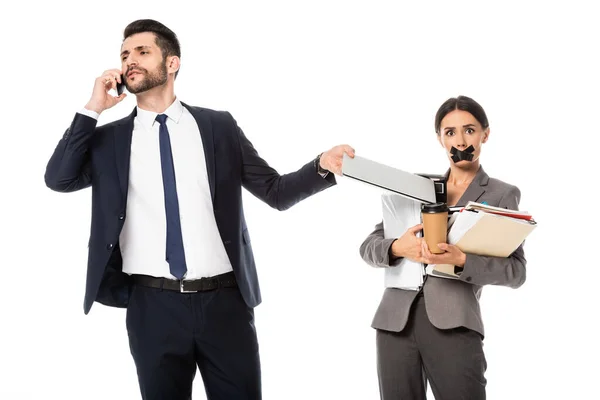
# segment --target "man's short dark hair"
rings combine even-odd
[[[168,56],[174,56],[181,57],[181,53],[179,41],[176,34],[166,26],[159,22],[151,19],[141,19],[130,23],[124,30],[123,40],[124,40],[133,35],[145,32],[151,32],[155,34],[155,42],[162,52],[164,62]],[[176,77],[179,71],[175,72],[175,77]]]

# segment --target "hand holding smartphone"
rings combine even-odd
[[[123,100],[127,96],[124,92],[125,87],[123,74],[117,68],[112,70],[107,70],[100,76],[96,78],[92,95],[85,108],[89,110],[94,111],[99,114],[105,110],[112,107]],[[117,93],[117,96],[113,96],[109,92],[113,87]],[[119,78],[122,82],[118,82]]]

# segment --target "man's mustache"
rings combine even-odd
[[[126,76],[127,76],[132,72],[141,73],[145,73],[148,72],[144,69],[136,68],[131,68],[126,71]]]

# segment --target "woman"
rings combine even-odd
[[[432,254],[422,238],[416,237],[423,225],[414,226],[397,239],[384,239],[383,223],[379,223],[360,247],[361,257],[370,265],[376,267],[389,267],[403,257],[429,264],[449,264],[463,267],[459,280],[451,280],[427,275],[421,292],[390,288],[386,289],[372,324],[376,331],[377,363],[381,398],[387,400],[407,399],[417,400],[426,398],[426,382],[429,381],[436,399],[485,399],[486,380],[484,376],[487,366],[483,350],[484,329],[479,304],[482,285],[500,285],[517,288],[524,283],[526,275],[526,262],[522,245],[508,258],[478,256],[464,253],[455,246],[440,243],[443,254]],[[446,100],[435,116],[435,129],[439,142],[446,152],[450,165],[447,174],[447,202],[449,206],[464,206],[468,201],[485,202],[489,205],[517,210],[521,192],[514,186],[488,176],[480,165],[480,155],[483,144],[487,142],[490,132],[487,117],[482,107],[471,98],[460,96]]]

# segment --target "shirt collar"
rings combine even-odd
[[[168,119],[178,124],[183,113],[183,107],[180,101],[176,98],[174,102],[162,113],[167,115]],[[145,110],[137,106],[137,118],[139,119],[143,126],[151,128],[156,121],[156,117],[159,113],[152,111]]]

